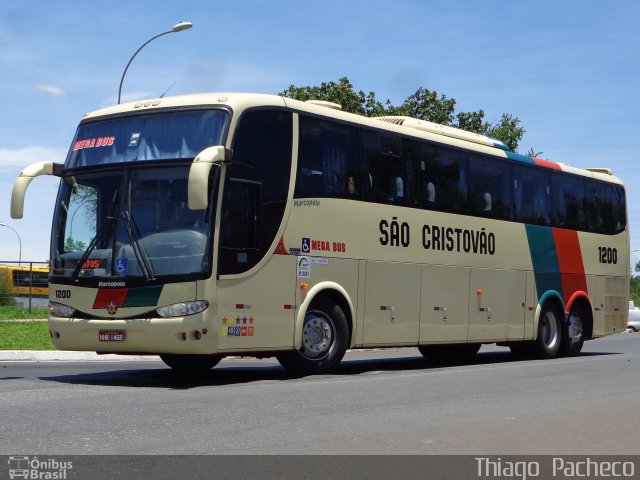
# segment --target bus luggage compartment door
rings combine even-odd
[[[389,345],[416,344],[419,336],[420,294],[421,270],[420,265],[372,261],[367,263],[365,278],[366,283],[364,329],[364,345]]]

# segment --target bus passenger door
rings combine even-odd
[[[469,302],[469,341],[488,341],[492,342],[508,340],[516,327],[522,332],[524,328],[524,307],[526,299],[526,272],[512,270],[472,269],[470,277]]]
[[[421,270],[420,265],[371,261],[367,263],[365,279],[364,345],[416,345],[419,335],[420,290]]]
[[[422,267],[422,280],[421,297],[422,301],[420,317],[420,343],[442,342],[457,343],[463,343],[467,341],[469,312],[469,282],[470,268],[426,265]]]
[[[218,314],[220,325],[219,347],[221,351],[266,350],[285,350],[293,347],[294,323],[295,281],[296,256],[276,254],[272,246],[265,243],[261,184],[249,178],[240,179],[231,177],[224,192],[220,224],[219,273],[217,299]],[[261,261],[267,256],[266,262]]]

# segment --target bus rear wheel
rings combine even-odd
[[[173,370],[179,373],[186,374],[201,374],[208,371],[220,362],[223,356],[219,355],[180,354],[159,354],[162,361]]]
[[[321,297],[313,301],[306,313],[302,330],[302,345],[300,349],[281,353],[277,355],[277,359],[282,366],[293,373],[300,375],[328,373],[336,369],[343,357],[348,346],[349,328],[345,313],[337,303],[327,298]]]
[[[580,353],[584,343],[584,336],[585,326],[583,320],[584,316],[582,312],[579,308],[572,307],[567,319],[564,323],[564,328],[562,334],[561,351],[562,355],[569,356],[575,356]]]
[[[563,325],[562,316],[558,308],[552,302],[546,302],[542,308],[539,319],[537,336],[535,341],[531,344],[532,352],[535,357],[544,359],[557,357],[561,350],[563,331]]]

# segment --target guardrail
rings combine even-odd
[[[32,308],[48,308],[48,285],[49,263],[40,261],[4,261],[0,260],[0,305],[18,306],[27,309],[31,314]]]

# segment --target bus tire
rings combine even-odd
[[[571,309],[563,327],[561,347],[561,354],[565,356],[574,356],[579,355],[584,343],[584,333],[585,329],[584,318],[585,318],[582,308],[573,306]]]
[[[536,339],[532,344],[532,352],[533,356],[543,359],[555,358],[560,354],[563,334],[563,319],[559,309],[551,302],[546,302],[541,310],[538,325],[538,330]]]
[[[160,354],[161,360],[174,371],[185,374],[201,374],[208,371],[220,362],[223,356],[219,355],[181,354]]]
[[[471,360],[478,352],[481,346],[481,343],[467,343],[463,344],[443,344],[419,345],[418,348],[420,352],[425,358],[438,362],[454,362],[458,361],[462,362]]]
[[[348,347],[349,329],[345,313],[339,305],[329,298],[321,297],[313,300],[305,315],[302,332],[302,346],[299,350],[295,350],[279,353],[276,357],[280,364],[286,369],[295,374],[300,375],[329,373],[336,369],[343,357]]]

